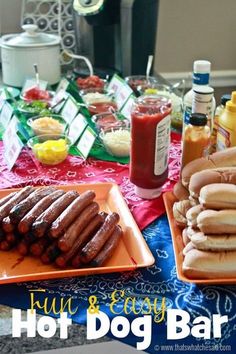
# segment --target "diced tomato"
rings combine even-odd
[[[117,110],[117,106],[115,102],[94,102],[90,105],[92,106],[88,106],[88,109],[91,115],[102,113],[110,112],[115,111]]]
[[[24,92],[23,97],[26,101],[41,100],[46,101],[50,100],[50,95],[48,91],[39,89],[38,87],[32,87]]]
[[[95,75],[91,76],[89,76],[85,78],[79,78],[76,80],[78,85],[80,89],[95,88],[97,87],[102,88],[104,87],[104,81],[97,76]]]

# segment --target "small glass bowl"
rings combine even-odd
[[[67,158],[69,149],[71,145],[71,142],[67,135],[62,135],[52,138],[52,135],[43,135],[39,136],[35,136],[28,140],[27,145],[32,151],[36,159],[41,163],[47,165],[56,165],[62,162]]]
[[[48,103],[44,101],[40,101],[36,100],[36,101],[27,102],[23,100],[20,100],[16,103],[18,103],[17,108],[18,111],[27,118],[33,117],[39,115],[50,115],[51,113],[49,109],[48,108]]]
[[[171,90],[169,86],[167,85],[154,83],[150,83],[149,87],[148,88],[142,87],[140,87],[139,93],[142,95],[154,95],[165,96],[169,97],[171,92]]]
[[[143,95],[151,95],[149,94],[161,96],[168,98],[171,102],[172,109],[171,116],[171,125],[174,130],[181,131],[182,127],[183,111],[183,99],[181,93],[176,90],[172,90],[171,86],[158,84],[153,84],[147,89],[143,92]]]
[[[91,89],[98,88],[96,89],[102,88],[102,89],[106,86],[107,82],[107,80],[99,78],[98,76],[94,75],[81,78],[83,77],[78,77],[76,80],[79,90],[89,89],[93,88]]]
[[[121,120],[119,119],[118,114],[117,112],[112,113],[106,112],[107,113],[102,113],[95,115],[92,116],[92,120],[94,123],[97,131],[99,134],[102,130],[104,131],[108,130],[112,128],[124,128],[129,127],[130,123],[127,119]]]
[[[108,112],[113,112],[117,110],[117,105],[114,101],[113,92],[110,92],[103,88],[89,88],[91,89],[82,90],[81,89],[80,94],[89,111],[91,115]]]
[[[126,77],[125,76],[125,80],[129,86],[133,89],[133,90],[137,97],[138,96],[152,85],[154,84],[158,84],[158,80],[154,77],[150,76],[148,78],[144,75],[135,75]]]
[[[130,148],[131,140],[130,129],[126,127],[119,127],[115,128],[111,128],[106,130],[102,130],[99,135],[99,137],[103,144],[107,152],[111,155],[117,157],[128,157],[130,154]]]
[[[28,97],[26,96],[28,91],[33,90],[37,91],[37,87],[33,87],[28,89],[23,93],[21,93],[20,98],[26,102],[30,102],[39,100],[40,101],[46,102],[50,105],[51,100],[52,100],[55,93],[54,91],[44,90],[40,90],[43,92],[47,92],[48,96],[47,98],[42,97],[44,96],[39,97],[35,96],[37,94],[34,94],[30,97]]]
[[[8,86],[3,86],[1,87],[0,88],[0,99],[6,100],[7,101],[11,101],[13,97],[14,98],[18,98],[20,94],[20,90],[19,89]]]
[[[52,138],[60,136],[62,134],[67,134],[69,127],[68,123],[65,120],[62,116],[54,114],[47,114],[45,115],[40,115],[29,118],[27,122],[28,126],[32,129],[34,135],[38,136],[43,135],[50,135]],[[43,118],[49,118],[48,121],[48,125],[46,119],[43,122]]]

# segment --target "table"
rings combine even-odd
[[[174,341],[167,340],[166,323],[153,324],[153,332],[151,344],[146,351],[150,353],[176,351],[183,353],[189,350],[194,353],[211,351],[213,353],[217,351],[234,352],[234,347],[236,343],[236,286],[198,286],[181,282],[177,279],[171,237],[167,218],[163,211],[163,205],[158,201],[142,201],[134,196],[132,187],[128,180],[128,166],[113,163],[90,160],[86,163],[75,157],[69,158],[70,169],[66,168],[63,173],[59,167],[37,169],[28,153],[24,152],[13,172],[9,173],[4,166],[3,160],[1,160],[2,146],[0,146],[1,187],[20,186],[33,182],[42,184],[57,183],[83,183],[85,178],[90,181],[98,180],[103,181],[114,181],[120,184],[121,190],[131,210],[139,225],[156,261],[154,265],[148,268],[130,272],[107,274],[77,278],[58,279],[47,281],[13,284],[0,286],[0,304],[27,310],[30,304],[29,291],[33,289],[45,289],[49,299],[65,297],[73,298],[73,310],[78,306],[78,310],[72,317],[74,323],[86,325],[86,311],[89,305],[88,298],[91,294],[97,296],[98,303],[101,311],[106,312],[111,320],[115,315],[110,312],[109,306],[112,292],[116,289],[125,291],[125,296],[134,296],[140,303],[147,295],[152,301],[157,297],[161,299],[165,296],[167,308],[174,308],[188,311],[192,319],[199,315],[209,317],[214,314],[228,315],[229,321],[223,328],[223,338],[206,340],[198,340],[191,336],[182,340]],[[163,190],[170,190],[178,177],[180,149],[180,143],[176,140],[172,140],[169,178]],[[130,333],[123,341],[135,347],[138,338]],[[127,316],[130,322],[137,317],[133,314]],[[121,303],[117,309],[122,309]],[[43,310],[38,312],[43,314]]]

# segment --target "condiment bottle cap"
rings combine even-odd
[[[193,113],[190,115],[189,122],[190,124],[196,126],[203,126],[207,124],[207,118],[206,114],[200,113]]]
[[[225,94],[221,96],[221,104],[224,106],[227,104],[225,103],[231,99],[231,95],[229,94]]]
[[[195,62],[194,60],[193,67],[193,71],[196,73],[210,73],[211,67],[211,63],[209,61],[205,60],[196,60]]]
[[[227,110],[231,112],[236,112],[236,91],[233,91],[231,95],[231,100],[227,101],[226,106]]]

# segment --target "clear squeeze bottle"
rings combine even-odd
[[[171,104],[169,99],[163,96],[149,95],[139,97],[133,107],[131,115],[131,150],[130,173],[130,180],[135,186],[135,193],[142,198],[149,199],[155,198],[161,194],[161,188],[168,176],[168,153],[170,141],[170,122]]]
[[[209,80],[211,67],[211,63],[209,61],[203,60],[196,60],[193,64],[193,74],[192,89],[187,92],[184,97],[183,101],[183,105],[184,115],[183,120],[184,124],[183,127],[188,124],[189,124],[189,119],[191,112],[192,114],[193,93],[193,89],[201,89],[201,87],[205,86],[209,86]],[[215,99],[213,96],[212,100],[211,105],[212,103],[211,109],[210,109],[212,113],[211,120],[213,120],[213,117],[215,112],[216,102],[215,104]]]

